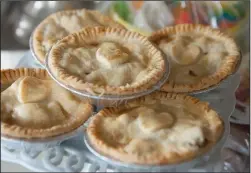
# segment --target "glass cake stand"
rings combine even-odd
[[[204,101],[209,102],[210,106],[217,111],[224,121],[225,131],[222,138],[211,151],[195,159],[190,162],[173,166],[155,166],[151,167],[147,166],[145,167],[119,163],[116,161],[105,158],[92,151],[92,147],[88,145],[88,141],[83,132],[67,140],[52,146],[49,145],[41,150],[39,144],[31,147],[25,147],[25,144],[20,141],[24,147],[16,148],[13,145],[11,141],[1,145],[1,159],[4,161],[17,163],[22,165],[33,171],[52,172],[121,172],[148,171],[153,172],[157,171],[172,172],[196,172],[222,172],[224,164],[219,153],[220,153],[228,138],[230,131],[230,125],[229,123],[230,117],[235,108],[236,101],[234,93],[238,86],[240,81],[238,74],[236,74],[229,77],[218,86],[212,90],[196,94],[194,96]],[[19,62],[16,68],[20,67],[43,68],[39,63],[35,61],[30,52],[28,52]],[[99,109],[98,106],[96,112]]]

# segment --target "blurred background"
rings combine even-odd
[[[219,28],[227,32],[236,38],[241,44],[242,51],[249,49],[248,45],[249,41],[244,42],[240,40],[249,34],[249,1],[1,1],[1,34],[2,32],[1,42],[2,49],[29,49],[28,41],[31,34],[35,27],[46,17],[50,14],[61,10],[83,8],[96,9],[110,16],[125,26],[129,29],[142,33],[143,35],[147,35],[156,30],[166,26],[185,23],[197,23],[209,25],[215,28]]]
[[[1,1],[1,49],[8,50],[25,49],[29,49],[29,39],[32,32],[37,25],[45,18],[50,14],[62,10],[69,9],[86,8],[93,9],[95,6],[95,2],[91,1]]]

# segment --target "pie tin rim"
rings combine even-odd
[[[84,124],[81,125],[81,126],[69,132],[54,136],[45,138],[41,138],[27,139],[10,137],[1,134],[1,140],[5,146],[7,143],[11,145],[9,146],[20,143],[25,144],[31,145],[42,144],[50,144],[54,142],[60,143],[66,140],[68,140],[76,136],[80,133],[84,131],[85,127],[86,128]]]
[[[166,69],[163,75],[159,81],[156,84],[144,91],[139,92],[131,94],[125,95],[119,95],[105,94],[100,96],[98,95],[93,95],[89,93],[82,90],[78,90],[56,79],[56,78],[49,68],[49,54],[52,48],[48,51],[48,52],[46,56],[45,65],[45,67],[48,73],[54,81],[56,81],[59,85],[68,90],[72,92],[81,96],[82,96],[97,100],[102,100],[117,101],[134,99],[140,97],[147,95],[153,92],[158,90],[165,84],[169,77],[170,73],[170,64],[167,58],[164,57],[163,59],[165,64],[165,69]],[[165,56],[162,52],[160,53],[164,56]]]
[[[44,69],[45,67],[45,66],[39,59],[36,54],[34,50],[33,41],[34,31],[33,31],[30,37],[29,41],[29,45],[31,53],[36,62],[40,63],[38,64],[41,65]]]

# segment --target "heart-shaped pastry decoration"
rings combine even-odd
[[[129,101],[127,105],[114,108],[106,108],[97,113],[91,120],[87,129],[88,142],[90,142],[96,151],[100,152],[105,157],[109,157],[128,163],[148,165],[175,164],[190,160],[209,150],[222,136],[224,127],[221,119],[216,112],[209,108],[207,103],[201,102],[197,99],[186,95],[156,92],[146,96]]]
[[[168,92],[183,93],[191,93],[199,91],[202,91],[217,85],[230,75],[236,72],[240,58],[240,52],[238,47],[232,38],[218,30],[203,25],[185,24],[178,25],[167,27],[152,33],[149,40],[156,44],[163,52],[165,54],[171,65],[170,75],[166,83],[162,86],[161,90]]]
[[[148,133],[154,132],[161,129],[165,128],[169,128],[173,124],[174,120],[171,114],[170,114],[166,112],[161,113],[157,113],[153,110],[146,110],[148,111],[141,112],[139,115],[139,121],[141,129],[145,132]]]
[[[196,147],[198,147],[204,143],[205,138],[201,127],[194,125],[194,126],[187,124],[189,125],[184,124],[174,129],[175,130],[168,135],[170,135],[169,138],[170,141],[175,143],[178,145],[182,145],[187,147],[190,149]]]
[[[187,43],[179,39],[177,40],[173,40],[172,42],[168,43],[166,41],[162,41],[160,45],[160,48],[168,55],[169,55],[172,60],[176,63],[180,65],[188,65],[196,63],[198,61],[201,54],[201,48],[196,45]]]

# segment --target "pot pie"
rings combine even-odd
[[[219,140],[223,134],[224,128],[223,122],[217,113],[208,106],[208,104],[190,96],[180,94],[159,92],[154,93],[134,100],[123,106],[115,108],[106,108],[97,113],[91,120],[87,129],[87,133],[88,141],[95,150],[101,154],[120,161],[130,163],[153,165],[163,165],[179,163],[185,161],[190,160],[210,150]]]
[[[32,40],[34,51],[37,59],[44,65],[45,56],[52,46],[55,43],[62,38],[87,26],[103,26],[124,27],[117,23],[108,17],[103,15],[97,11],[95,11],[84,9],[76,10],[67,10],[54,13],[50,15],[40,23],[33,33]]]
[[[171,70],[169,78],[166,84],[162,88],[161,90],[169,92],[190,92],[202,90],[218,84],[224,79],[236,71],[236,66],[239,62],[240,58],[240,54],[238,48],[233,39],[222,33],[218,30],[208,27],[200,25],[184,24],[171,27],[167,27],[152,34],[149,39],[157,45],[165,54],[170,62]]]
[[[58,85],[52,80],[49,77],[46,70],[38,69],[11,69],[9,70],[1,70],[1,135],[6,137],[31,140],[34,139],[43,139],[60,135],[70,132],[80,127],[92,114],[92,106],[77,98],[68,91]]]
[[[100,27],[87,27],[82,30],[66,37],[53,46],[48,56],[47,69],[49,69],[51,74],[60,82],[77,90],[83,91],[93,95],[100,95],[104,94],[117,95],[126,95],[141,92],[153,87],[160,81],[166,71],[166,63],[162,53],[149,42],[146,37],[140,35],[140,34],[128,31],[120,28]]]

